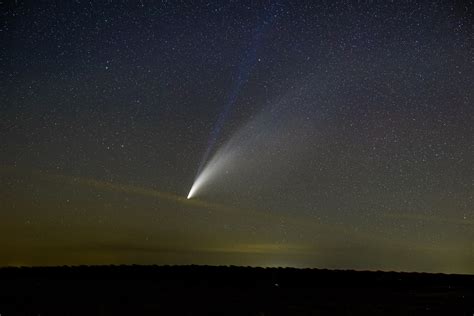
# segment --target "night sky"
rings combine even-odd
[[[275,266],[464,273],[474,273],[474,143],[474,19],[472,5],[461,1],[368,1],[250,1],[19,1],[2,1],[0,9],[0,265],[157,264],[190,264]]]

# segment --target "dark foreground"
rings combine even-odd
[[[19,315],[355,315],[474,315],[474,275],[456,275],[380,272],[335,271],[310,269],[217,267],[201,266],[160,267],[156,266],[102,266],[94,267],[16,268],[0,268],[0,316]]]

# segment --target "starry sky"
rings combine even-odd
[[[474,21],[472,3],[460,1],[104,1],[17,1],[0,2],[0,266],[15,265],[137,264],[193,264],[307,267],[341,269],[474,273],[474,212],[473,189]],[[191,199],[186,198],[200,176],[205,179]]]

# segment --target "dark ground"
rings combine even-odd
[[[413,273],[341,271],[310,269],[222,267],[198,266],[82,266],[76,267],[26,268],[0,268],[0,316],[19,315],[355,315],[474,315],[474,275],[456,275]]]

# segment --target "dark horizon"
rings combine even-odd
[[[178,315],[267,315],[317,315],[321,313],[335,315],[444,315],[448,314],[471,315],[474,310],[474,276],[415,273],[335,271],[327,270],[230,267],[190,266],[168,266],[164,267],[148,266],[105,266],[101,267],[8,268],[0,269],[0,279],[2,283],[0,290],[0,307],[2,313],[17,314],[80,315],[128,315],[132,314],[153,315],[164,313]]]
[[[235,265],[231,264],[225,265],[201,264],[155,264],[152,263],[148,264],[105,264],[89,265],[85,264],[77,265],[48,265],[26,266],[0,266],[0,271],[11,271],[34,270],[38,270],[47,269],[53,271],[56,269],[100,269],[108,268],[115,269],[125,268],[124,269],[134,268],[153,269],[168,268],[172,269],[175,268],[179,269],[194,268],[201,269],[199,268],[210,269],[214,268],[219,269],[228,269],[281,270],[292,270],[320,272],[327,272],[336,273],[340,272],[355,273],[373,273],[411,275],[438,275],[449,276],[472,277],[474,276],[474,274],[464,273],[452,273],[434,272],[394,270],[373,270],[351,269],[333,269],[313,267],[276,266],[269,266]]]

